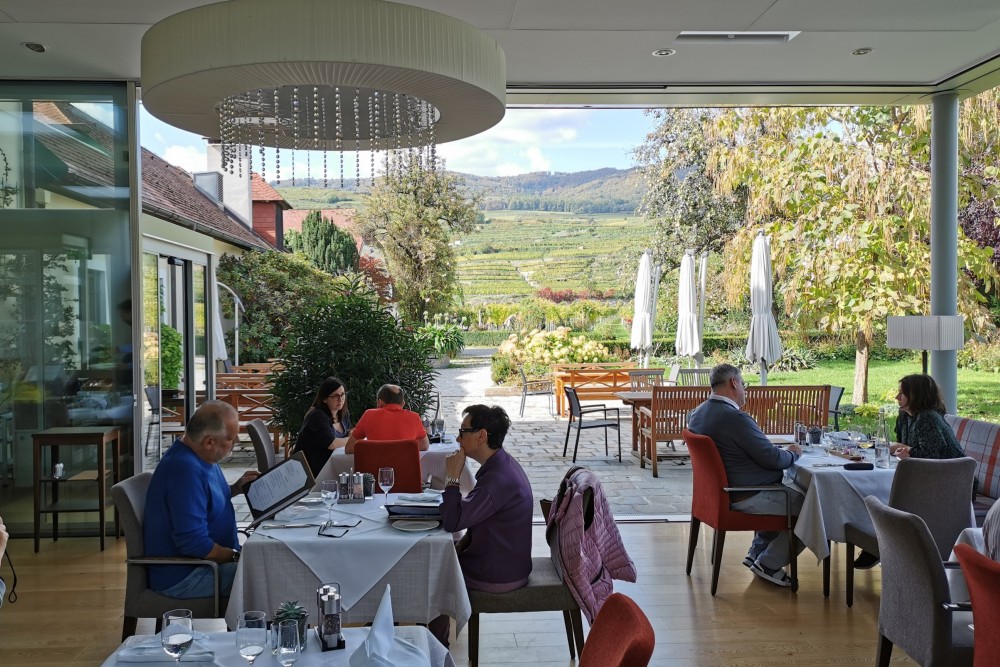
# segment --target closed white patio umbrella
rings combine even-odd
[[[783,350],[780,338],[772,310],[772,293],[773,289],[769,239],[761,231],[754,242],[752,254],[750,279],[751,295],[751,316],[750,330],[745,355],[747,359],[760,364],[762,386],[767,385],[767,367],[779,359]]]
[[[636,280],[634,303],[634,316],[632,321],[630,347],[639,352],[641,365],[645,367],[648,363],[648,355],[652,342],[652,316],[651,312],[653,300],[651,251],[646,250],[641,257]]]
[[[698,359],[701,352],[701,339],[698,312],[698,304],[695,275],[695,263],[694,250],[688,249],[681,261],[679,284],[677,332],[675,342],[677,356],[689,356]]]

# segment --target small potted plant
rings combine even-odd
[[[373,497],[375,485],[375,478],[373,474],[369,473],[363,473],[363,490],[365,499]]]
[[[287,601],[281,604],[276,610],[273,616],[272,622],[275,627],[283,621],[294,620],[298,622],[300,645],[304,645],[307,626],[307,612],[305,607],[297,601]]]

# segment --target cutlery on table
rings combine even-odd
[[[286,524],[265,524],[260,527],[263,529],[282,529],[301,528],[318,527],[322,524],[308,523],[288,523]]]

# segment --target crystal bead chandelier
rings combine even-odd
[[[142,46],[142,85],[144,106],[151,114],[172,125],[196,133],[221,144],[223,168],[231,172],[258,171],[266,178],[265,151],[273,152],[274,177],[280,180],[282,164],[292,163],[293,180],[296,160],[322,162],[324,187],[331,180],[345,181],[345,157],[359,183],[363,166],[374,179],[377,170],[406,162],[419,168],[437,168],[436,144],[470,136],[495,125],[504,116],[506,76],[504,54],[495,40],[469,25],[445,15],[404,4],[372,0],[230,0],[181,12],[156,23],[144,36]],[[330,177],[329,152],[337,162]]]

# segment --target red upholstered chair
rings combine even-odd
[[[354,467],[357,472],[370,473],[375,476],[377,485],[379,467],[390,467],[394,469],[394,485],[390,491],[398,493],[420,493],[422,489],[421,469],[419,449],[416,440],[388,440],[384,441],[368,440],[360,440],[355,443],[354,454]]]
[[[579,667],[646,667],[654,649],[655,638],[653,629],[645,615],[635,602],[623,594],[613,593],[605,602],[594,621],[587,638],[580,658]]]
[[[1000,564],[966,544],[956,544],[954,551],[960,563],[970,595],[972,605],[974,641],[974,667],[989,667],[997,664],[997,660],[1000,655]]]
[[[686,573],[690,575],[700,527],[703,522],[715,530],[712,555],[713,570],[711,588],[712,596],[716,594],[726,531],[792,531],[793,519],[789,511],[784,515],[761,515],[744,513],[730,509],[729,491],[788,490],[780,484],[760,486],[736,487],[730,486],[717,446],[710,437],[695,434],[686,429],[682,433],[691,458],[693,477],[692,514]],[[791,534],[789,541],[792,587],[795,592],[798,586],[796,561],[797,547],[795,535]]]

